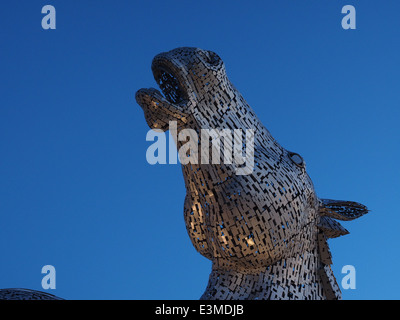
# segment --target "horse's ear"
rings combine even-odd
[[[334,219],[345,221],[348,221],[356,219],[369,212],[366,206],[356,202],[336,200],[324,199],[320,199],[320,204],[319,211],[320,219],[318,227],[324,234],[328,238],[333,238],[344,235],[350,233],[344,228],[336,221]]]
[[[324,235],[328,238],[334,238],[345,235],[349,234],[348,230],[345,229],[340,223],[333,219],[325,216],[326,217],[320,217],[320,220],[318,224],[318,229],[323,232]]]
[[[369,212],[368,208],[360,203],[349,201],[336,200],[324,199],[320,199],[320,205],[319,212],[320,216],[325,216],[344,221],[348,221],[356,219]]]
[[[367,207],[361,204],[356,202],[325,199],[319,199],[319,217],[317,226],[319,231],[317,235],[320,261],[322,262],[323,268],[319,269],[320,276],[322,280],[325,294],[328,299],[340,299],[340,290],[332,273],[330,266],[332,263],[331,255],[327,241],[330,238],[335,238],[350,233],[339,223],[334,219],[347,221],[356,219],[369,212],[368,211]]]

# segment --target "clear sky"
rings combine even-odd
[[[148,128],[141,109],[133,98],[138,88],[156,86],[150,67],[154,54],[182,46],[193,46],[216,51],[225,62],[229,77],[281,145],[302,155],[319,197],[358,201],[368,206],[372,213],[352,222],[343,223],[351,234],[329,241],[333,257],[333,269],[339,283],[343,276],[340,271],[345,264],[356,267],[356,290],[342,290],[344,299],[399,299],[399,227],[400,93],[400,4],[399,0],[371,1],[346,0],[268,1],[209,0],[205,1],[101,1],[20,0],[3,2],[0,11],[0,80],[0,288],[19,287],[41,290],[42,266],[50,264],[56,268],[56,289],[49,292],[68,299],[198,299],[204,291],[212,264],[194,250],[187,235],[183,219],[184,183],[179,165],[148,165],[145,155],[150,142],[145,139]],[[342,6],[353,4],[357,11],[357,30],[342,30]],[[51,3],[56,9],[56,30],[43,30],[41,7]]]

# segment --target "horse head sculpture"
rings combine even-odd
[[[162,93],[154,88],[137,90],[136,100],[143,110],[149,128],[163,130],[174,129],[180,156],[186,189],[186,198],[184,204],[184,217],[189,236],[197,251],[212,261],[212,270],[207,287],[201,299],[341,299],[341,294],[330,266],[332,262],[327,240],[349,233],[336,220],[353,220],[368,212],[365,206],[356,202],[321,199],[317,197],[312,181],[307,173],[305,161],[299,154],[285,149],[271,135],[239,92],[228,79],[223,61],[216,53],[196,48],[182,47],[156,56],[151,64],[153,73]],[[224,149],[224,162],[207,159],[210,154],[220,156],[218,148]],[[244,151],[251,156],[244,161],[233,161],[237,156],[242,157]],[[193,136],[202,137],[202,141],[197,140],[188,147],[188,142]],[[249,145],[245,145],[242,140],[244,132]],[[206,155],[198,153],[198,145]],[[210,139],[216,143],[209,144]]]

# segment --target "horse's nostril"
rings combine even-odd
[[[207,62],[211,65],[216,66],[218,65],[220,61],[220,57],[215,53],[211,51],[208,51],[208,57]]]

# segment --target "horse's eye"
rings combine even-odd
[[[292,161],[298,166],[303,168],[305,165],[305,163],[302,157],[298,154],[293,152],[289,152],[289,156]]]

